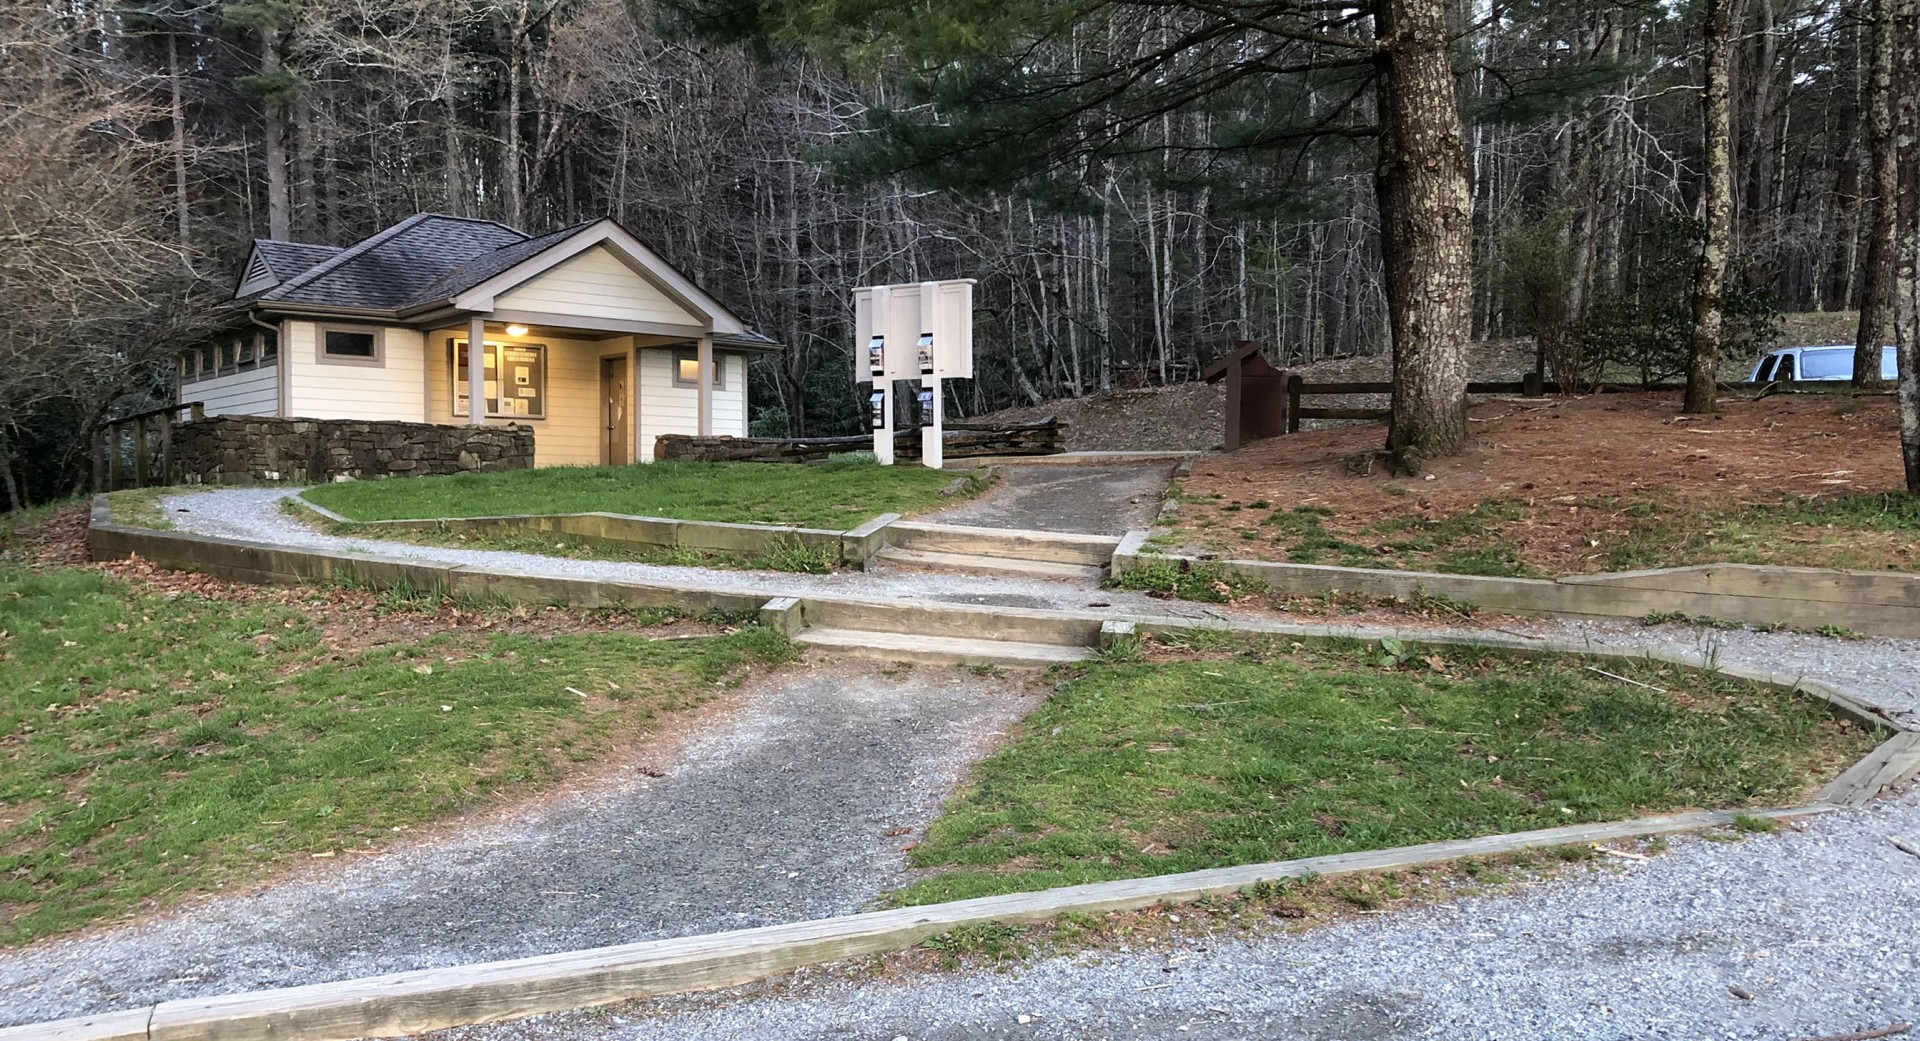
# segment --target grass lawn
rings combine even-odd
[[[940,492],[959,478],[968,479],[967,495],[984,487],[977,471],[942,472],[915,465],[885,467],[869,462],[809,464],[663,462],[620,467],[556,467],[488,474],[471,474],[325,485],[304,493],[313,502],[357,521],[445,517],[602,512],[692,520],[769,524],[848,530],[883,512],[914,514],[951,501]]]
[[[784,660],[791,651],[775,633],[751,627],[690,640],[654,640],[641,630],[665,617],[516,610],[474,611],[340,590],[206,592],[215,583],[193,575],[122,581],[96,570],[35,566],[0,548],[0,922],[0,943],[15,944],[161,906],[180,896],[264,876],[277,865],[383,844],[402,830],[537,788],[736,684],[755,667]]]
[[[981,764],[911,855],[925,874],[896,897],[914,903],[1403,845],[1697,808],[1726,808],[1790,802],[1866,753],[1877,739],[1811,699],[1669,667],[1606,665],[1608,670],[1666,689],[1665,694],[1598,675],[1574,659],[1542,661],[1456,648],[1440,652],[1353,644],[1310,647],[1274,642],[1241,642],[1171,660],[1094,662],[1024,721],[1017,738]]]

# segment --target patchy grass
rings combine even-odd
[[[1598,570],[1619,571],[1709,563],[1747,563],[1867,569],[1920,569],[1920,498],[1892,493],[1825,499],[1796,496],[1775,502],[1708,504],[1675,501],[1655,494],[1604,498],[1568,497],[1550,504],[1496,497],[1439,518],[1410,514],[1379,519],[1347,521],[1332,507],[1312,505],[1275,509],[1228,540],[1215,532],[1193,541],[1219,553],[1299,563],[1511,577],[1537,577],[1554,573],[1550,563],[1527,560],[1526,535],[1556,514],[1587,517],[1585,539]]]
[[[263,876],[277,865],[381,844],[399,832],[482,804],[529,793],[737,683],[755,667],[784,660],[791,652],[779,635],[753,627],[697,639],[655,640],[637,628],[655,617],[599,625],[584,615],[542,625],[524,610],[495,618],[420,598],[308,590],[215,597],[197,591],[206,578],[182,578],[178,589],[123,583],[97,570],[29,567],[16,556],[0,563],[0,908],[0,943],[15,944],[164,905],[186,894]],[[346,635],[326,619],[328,597],[356,597],[358,620]]]
[[[1615,538],[1601,540],[1606,570],[1624,570],[1714,562],[1814,566],[1880,570],[1920,570],[1920,498],[1896,492],[1827,498],[1794,497],[1771,503],[1728,504],[1715,509],[1653,500],[1595,502],[1590,508],[1608,509],[1624,519]]]
[[[336,522],[319,514],[295,497],[282,500],[281,512],[328,535],[460,548],[524,553],[580,560],[599,560],[673,566],[782,571],[791,573],[826,574],[840,569],[839,554],[824,546],[810,546],[796,539],[777,539],[766,553],[739,554],[685,547],[644,547],[560,533],[461,531],[378,527],[356,522]]]
[[[603,512],[693,520],[784,525],[847,530],[885,512],[915,514],[952,501],[941,492],[958,480],[965,483],[962,495],[978,494],[988,480],[977,471],[945,471],[910,465],[886,467],[868,462],[793,464],[664,462],[620,467],[556,467],[488,474],[472,474],[324,485],[303,493],[314,503],[358,521],[504,515]]]
[[[1115,587],[1193,601],[1223,603],[1262,594],[1265,586],[1228,571],[1216,561],[1177,559],[1143,554],[1138,565],[1110,581]]]
[[[128,489],[107,493],[110,514],[115,522],[131,526],[157,530],[171,530],[174,526],[161,509],[159,503],[163,498],[199,489],[183,487],[151,487],[138,489]]]
[[[1874,737],[1810,699],[1678,668],[1609,664],[1608,669],[1666,690],[1650,690],[1597,675],[1576,659],[1537,660],[1471,650],[1349,644],[1318,647],[1207,636],[1203,653],[1153,663],[1111,659],[1090,664],[1025,721],[1018,738],[981,764],[911,856],[927,873],[898,896],[903,902],[919,903],[1112,879],[1388,847],[1702,807],[1739,807],[1792,801],[1872,748]]]

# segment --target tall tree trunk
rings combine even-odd
[[[1893,58],[1894,82],[1899,89],[1895,102],[1895,137],[1899,144],[1898,257],[1895,274],[1895,293],[1897,302],[1898,408],[1900,433],[1907,491],[1920,496],[1920,0],[1895,0],[1891,5],[1897,41]]]
[[[170,95],[169,100],[175,217],[177,240],[184,250],[191,248],[187,147],[182,85],[183,73],[178,56],[178,34],[168,33],[167,49]]]
[[[1393,392],[1387,448],[1395,469],[1416,472],[1425,460],[1457,451],[1466,443],[1466,345],[1471,317],[1471,201],[1448,49],[1444,0],[1378,0],[1374,9],[1378,65],[1379,155],[1376,173],[1387,306],[1393,346]]]
[[[1868,120],[1870,164],[1866,197],[1862,202],[1866,226],[1866,257],[1861,274],[1862,292],[1851,383],[1857,388],[1880,387],[1882,346],[1893,341],[1894,270],[1898,248],[1900,166],[1894,128],[1894,68],[1897,30],[1893,13],[1904,0],[1872,0],[1872,67],[1869,90]]]
[[[269,228],[269,238],[285,240],[291,239],[291,210],[287,167],[286,130],[283,102],[273,95],[263,99]],[[261,70],[263,75],[271,77],[283,71],[277,45],[277,30],[264,26],[261,30]]]
[[[1703,37],[1704,69],[1703,114],[1705,150],[1705,173],[1702,200],[1704,237],[1695,275],[1692,310],[1693,331],[1683,412],[1710,413],[1717,409],[1717,369],[1723,324],[1722,301],[1732,238],[1731,125],[1729,63],[1733,0],[1707,0]]]

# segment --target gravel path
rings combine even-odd
[[[1108,467],[1004,466],[994,487],[981,496],[918,519],[956,525],[1123,536],[1128,530],[1148,527],[1157,515],[1174,467],[1169,464]]]
[[[1289,935],[1181,941],[1170,950],[1113,951],[1039,961],[1009,974],[961,972],[864,983],[816,972],[770,995],[764,987],[448,1032],[468,1041],[726,1038],[1414,1038],[1786,1038],[1871,1029],[1920,1015],[1920,861],[1886,842],[1896,833],[1920,844],[1920,790],[1807,822],[1798,831],[1727,844],[1684,838],[1652,862],[1570,874],[1509,895],[1471,899]],[[415,876],[444,853],[381,858],[354,872],[402,863],[385,884],[423,901],[431,891],[453,891],[437,909],[398,919],[415,934],[384,961],[368,958],[380,930],[314,924],[336,905],[270,893],[203,925],[166,923],[0,959],[1,1022],[83,1007],[119,1006],[192,988],[218,990],[296,981],[280,938],[335,934],[343,942],[324,974],[342,976],[434,963],[436,936],[469,911],[459,862],[439,866],[429,886]],[[503,957],[577,940],[579,945],[825,914],[851,908],[898,876],[897,860],[872,838],[886,814],[858,816],[836,845],[805,846],[867,857],[867,874],[850,869],[837,882],[816,853],[758,859],[750,847],[735,876],[754,893],[743,919],[734,905],[611,927],[532,902],[568,924],[550,928],[540,919],[475,956]],[[1680,647],[1734,662],[1815,677],[1920,722],[1920,640],[1840,640],[1805,635],[1566,620],[1502,622],[1502,630],[1619,647]],[[571,571],[613,578],[709,580],[718,588],[984,602],[1030,599],[1033,606],[1086,607],[1092,597],[1123,612],[1216,611],[1045,582],[989,577],[872,573],[814,577],[586,562],[389,543],[359,543],[379,551],[518,569]],[[185,530],[306,544],[335,543],[277,514],[275,491],[232,490],[179,498]],[[780,806],[830,758],[811,746],[781,785],[740,791],[715,805]],[[223,950],[224,982],[163,983],[199,962],[173,950]],[[715,818],[703,810],[681,832],[738,860],[747,832],[701,833]],[[17,988],[57,967],[65,974],[33,991],[34,1008],[22,1007]],[[911,804],[924,822],[949,774]],[[1017,710],[967,724],[988,730]],[[795,828],[796,850],[820,829]],[[544,852],[519,859],[523,872],[543,862]],[[503,878],[516,892],[545,883]]]
[[[469,549],[324,534],[280,512],[280,503],[294,488],[235,488],[173,496],[162,501],[161,509],[177,529],[192,533],[296,547],[359,550],[389,556],[534,574],[618,581],[685,584],[712,590],[768,596],[858,596],[865,599],[987,604],[1048,609],[1080,609],[1096,603],[1120,610],[1199,617],[1221,617],[1223,613],[1205,605],[1156,600],[1119,590],[1099,590],[1072,582],[1014,576],[954,574],[911,570],[847,571],[824,575],[705,568],[573,559],[515,552]]]
[[[166,999],[282,986],[818,918],[858,911],[876,895],[902,884],[906,838],[884,834],[895,827],[923,828],[967,767],[1032,706],[1034,697],[1015,683],[947,669],[915,669],[891,677],[871,667],[783,669],[745,694],[742,708],[714,730],[691,738],[655,780],[638,773],[528,809],[516,819],[483,821],[453,834],[245,896],[207,901],[147,923],[0,954],[0,1026],[123,1008]]]
[[[1176,941],[1169,949],[1097,952],[1042,960],[1005,973],[971,972],[854,983],[816,972],[774,997],[747,990],[660,1000],[596,1013],[571,1013],[435,1035],[450,1041],[691,1041],[740,1038],[908,1038],[914,1041],[985,1038],[1263,1039],[1313,1041],[1432,1038],[1561,1041],[1572,1038],[1785,1039],[1872,1029],[1920,1019],[1920,860],[1887,843],[1889,833],[1920,840],[1920,791],[1899,799],[1810,821],[1803,830],[1728,844],[1685,838],[1648,863],[1571,874],[1510,895],[1464,899],[1427,909],[1340,923],[1292,935]]]

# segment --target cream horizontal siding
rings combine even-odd
[[[419,422],[426,418],[423,391],[423,336],[417,331],[400,328],[385,328],[383,363],[379,366],[323,363],[317,359],[316,323],[302,321],[288,322],[287,343],[283,345],[289,368],[287,403],[288,416],[307,418],[387,420]]]
[[[673,351],[669,349],[647,349],[640,352],[639,378],[640,396],[639,404],[640,432],[639,458],[644,462],[653,462],[655,439],[662,434],[696,434],[698,430],[698,402],[695,388],[675,385],[673,381]]]
[[[599,368],[601,357],[627,357],[629,350],[626,337],[599,341],[577,341],[529,335],[522,340],[502,339],[494,342],[545,344],[547,362],[546,413],[544,417],[488,417],[487,424],[497,426],[516,423],[532,427],[535,432],[535,466],[598,465],[602,462]],[[429,375],[426,388],[428,421],[441,424],[465,424],[469,417],[453,414],[451,342],[466,339],[465,332],[438,332],[429,336]]]
[[[275,415],[278,410],[279,374],[275,363],[270,359],[263,367],[239,371],[215,378],[197,380],[181,384],[179,399],[184,402],[202,402],[207,415]]]
[[[601,246],[597,246],[494,298],[495,311],[521,311],[682,325],[704,325],[704,320],[697,318]]]
[[[720,365],[724,387],[715,391],[713,397],[714,414],[713,433],[717,435],[747,436],[747,419],[745,375],[747,359],[741,355],[717,355],[715,364]]]

